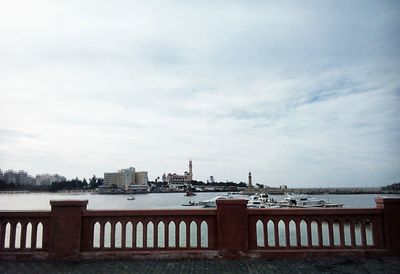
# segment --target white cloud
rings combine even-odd
[[[0,142],[0,168],[25,169],[32,173],[57,172],[72,177],[85,177],[133,165],[139,169],[148,170],[152,179],[166,172],[183,172],[190,157],[194,160],[195,178],[205,180],[212,174],[219,180],[246,180],[247,172],[252,169],[256,182],[272,185],[308,186],[383,185],[398,181],[400,177],[399,119],[400,115],[399,42],[395,26],[399,25],[399,6],[394,3],[339,3],[287,4],[224,2],[203,4],[155,1],[144,4],[121,1],[111,3],[94,1],[39,1],[32,5],[27,1],[12,1],[0,10]]]

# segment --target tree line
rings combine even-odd
[[[233,187],[247,187],[247,184],[244,182],[237,183],[233,182],[228,182],[230,181],[224,182],[206,182],[193,180],[189,183],[193,186],[206,186]],[[168,184],[167,182],[157,181],[152,181],[148,183],[158,187],[167,186]]]
[[[95,189],[104,183],[104,178],[98,178],[94,175],[87,181],[85,177],[82,180],[77,177],[75,179],[67,180],[63,182],[54,182],[49,185],[37,185],[23,184],[11,183],[7,184],[4,180],[0,180],[0,190],[15,190],[38,191],[44,191],[55,192],[65,190],[76,190]]]
[[[398,183],[396,183],[382,187],[382,190],[393,190],[400,191],[400,182]]]

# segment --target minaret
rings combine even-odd
[[[252,181],[252,177],[251,172],[249,172],[248,179],[248,187],[249,189],[253,188]]]
[[[193,180],[192,165],[192,160],[189,160],[189,177],[191,181]]]

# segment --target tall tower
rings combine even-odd
[[[251,172],[249,172],[248,177],[248,188],[250,188],[248,189],[253,188],[252,181],[252,177]]]
[[[191,181],[193,180],[192,165],[192,160],[189,160],[189,177]]]

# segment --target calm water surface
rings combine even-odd
[[[135,200],[127,200],[128,195],[102,195],[85,193],[81,194],[42,193],[30,193],[26,194],[0,194],[0,210],[50,210],[50,200],[89,200],[88,209],[144,209],[153,208],[157,209],[188,208],[180,206],[191,201],[197,202],[199,201],[213,198],[220,195],[224,195],[228,193],[197,193],[197,196],[191,197],[185,197],[183,193],[161,193],[139,194],[135,195]],[[323,198],[325,201],[335,203],[343,203],[345,207],[351,207],[362,208],[375,207],[375,197],[383,195],[369,194],[363,194],[359,195],[314,195],[314,197]],[[277,200],[282,200],[284,195],[270,195]],[[395,196],[399,197],[400,195],[385,195],[383,196]]]

